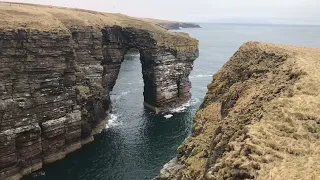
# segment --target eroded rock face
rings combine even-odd
[[[190,23],[176,22],[163,22],[161,23],[162,22],[158,23],[160,25],[172,30],[179,30],[181,28],[201,28],[200,25],[194,23]]]
[[[278,180],[289,179],[317,179],[320,175],[318,168],[320,164],[319,130],[320,126],[320,95],[319,64],[320,49],[279,45],[255,42],[248,42],[243,45],[213,77],[213,81],[208,86],[208,91],[202,105],[195,116],[192,136],[186,140],[184,144],[179,147],[178,151],[177,160],[166,165],[157,179],[183,180],[196,179],[206,179],[210,180],[223,179],[233,180],[250,179],[274,179]]]
[[[71,26],[68,31],[46,32],[35,30],[13,30],[0,32],[0,179],[13,179],[40,169],[44,163],[49,163],[64,158],[66,154],[79,149],[83,145],[93,140],[93,134],[97,133],[104,127],[106,118],[111,110],[111,106],[109,93],[115,84],[125,53],[131,48],[137,48],[140,53],[145,85],[144,90],[144,100],[147,106],[156,111],[164,111],[180,105],[189,99],[191,86],[188,77],[192,69],[192,65],[198,54],[197,48],[191,47],[189,51],[186,43],[183,51],[164,46],[159,46],[156,40],[151,35],[149,31],[134,28],[115,26],[106,26],[102,29],[90,26]]]

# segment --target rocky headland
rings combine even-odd
[[[182,28],[201,28],[201,26],[199,24],[186,22],[180,22],[174,21],[162,20],[147,18],[143,18],[144,21],[145,19],[145,21],[154,23],[169,30],[178,30]]]
[[[188,77],[193,67],[193,62],[198,56],[198,41],[183,33],[172,33],[157,25],[135,18],[120,14],[112,14],[75,9],[36,5],[0,2],[0,179],[18,179],[23,176],[39,169],[45,164],[64,158],[67,154],[80,148],[85,144],[93,140],[93,135],[99,132],[106,125],[111,106],[109,94],[115,84],[123,58],[127,51],[134,48],[139,50],[144,84],[144,102],[147,107],[159,113],[181,105],[189,100],[191,84]]]
[[[248,42],[241,47],[222,68],[213,77],[212,83],[208,85],[208,91],[202,105],[196,114],[194,120],[193,135],[184,142],[178,149],[178,156],[166,165],[157,179],[177,179],[181,180],[200,179],[216,180],[229,179],[258,179],[263,180],[270,179],[275,180],[292,179],[320,179],[320,142],[319,138],[320,134],[320,49],[279,45],[255,42]]]

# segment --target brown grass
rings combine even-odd
[[[112,26],[117,25],[123,27],[128,27],[146,30],[150,32],[160,45],[169,46],[175,46],[184,45],[197,46],[199,42],[188,35],[184,33],[176,33],[170,32],[163,28],[153,23],[150,23],[137,18],[130,17],[122,14],[117,14],[98,12],[80,9],[76,9],[60,7],[18,3],[0,2],[0,30],[3,31],[15,29],[30,29],[49,32],[56,31],[68,31],[72,27],[89,26],[100,29],[106,26]]]
[[[294,84],[293,88],[292,97],[281,97],[274,100],[266,106],[266,113],[260,122],[249,126],[249,134],[254,142],[262,148],[260,149],[274,146],[273,149],[277,149],[277,154],[282,158],[277,158],[269,163],[262,166],[258,179],[316,179],[320,179],[320,102],[320,50],[316,49],[297,47],[287,47],[287,49],[295,53],[295,57],[291,59],[298,71],[304,72],[298,81]],[[270,157],[274,156],[274,153],[270,153]]]
[[[179,163],[184,164],[185,168],[173,175],[172,179],[264,179],[277,180],[292,179],[320,179],[320,84],[320,49],[279,45],[251,42],[242,46],[239,50],[223,67],[214,77],[214,81],[208,86],[209,89],[203,107],[197,112],[195,121],[194,134],[179,150]],[[190,152],[198,152],[194,155]],[[203,157],[202,154],[209,154]]]

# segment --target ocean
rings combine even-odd
[[[218,71],[223,65],[237,50],[242,44],[248,41],[259,41],[293,45],[315,47],[320,47],[320,26],[267,25],[216,24],[200,24],[203,28],[195,29],[182,29],[181,31],[189,33],[192,37],[197,38],[200,42],[200,57],[195,61],[194,68],[190,76],[192,84],[192,98],[185,106],[177,109],[172,114],[158,115],[146,110],[143,106],[143,84],[141,64],[138,56],[127,56],[121,67],[120,73],[111,97],[113,104],[112,118],[104,131],[96,136],[94,142],[85,146],[81,149],[69,155],[63,160],[47,165],[43,169],[45,176],[35,173],[23,179],[42,180],[149,180],[158,175],[161,168],[166,163],[176,156],[176,148],[191,134],[192,128],[192,119],[198,108],[202,102],[207,90],[206,86],[212,81],[212,75]]]

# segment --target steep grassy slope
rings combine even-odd
[[[320,173],[320,88],[320,49],[278,45],[254,42],[250,42],[243,45],[213,78],[212,83],[208,87],[208,92],[202,106],[195,116],[194,133],[179,150],[177,165],[173,168],[168,169],[169,174],[161,174],[161,178],[178,179],[278,179],[320,179]]]

